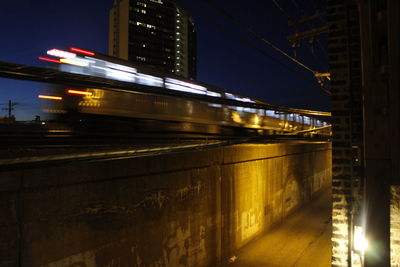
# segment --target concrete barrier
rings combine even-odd
[[[238,145],[207,150],[140,158],[74,163],[0,173],[0,266],[40,266],[44,267],[113,266],[216,266],[230,258],[237,250],[283,219],[297,208],[308,201],[317,193],[331,184],[331,147],[329,143],[288,143]]]

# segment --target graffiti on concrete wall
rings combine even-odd
[[[72,255],[66,257],[40,266],[43,267],[95,267],[99,266],[110,267],[133,266],[143,267],[152,266],[172,266],[176,267],[193,266],[197,265],[201,262],[206,262],[206,247],[205,243],[206,237],[206,227],[201,225],[194,227],[189,224],[189,228],[186,229],[179,226],[177,222],[170,222],[165,230],[165,237],[162,241],[162,245],[163,251],[159,258],[145,259],[146,255],[141,255],[141,250],[138,248],[144,244],[134,243],[138,241],[119,240],[114,243],[107,244],[95,249]]]
[[[250,209],[245,211],[241,213],[241,236],[242,240],[246,240],[246,239],[250,238],[259,231],[261,230],[261,225],[262,227],[261,220],[262,210],[258,208],[252,208]]]
[[[151,229],[142,229],[144,235],[135,236],[134,232],[123,240],[119,239],[112,243],[106,244],[81,253],[71,255],[66,257],[41,266],[42,267],[87,267],[104,266],[108,267],[131,266],[190,266],[206,261],[207,254],[206,247],[207,227],[201,224],[200,220],[187,217],[177,218],[173,216],[174,221],[159,221],[159,228],[154,231]],[[120,218],[113,215],[120,214],[124,216],[123,218],[136,218],[146,213],[154,213],[160,214],[174,206],[174,203],[192,203],[195,198],[205,196],[204,191],[208,189],[205,183],[200,180],[194,180],[189,184],[176,188],[171,189],[163,188],[156,188],[143,193],[141,199],[133,205],[128,205],[120,203],[94,203],[78,212],[74,212],[75,215],[95,216],[95,218],[101,218],[97,216],[114,216],[111,218]],[[149,256],[148,249],[158,251]],[[153,246],[154,242],[158,242],[158,246]],[[205,220],[204,223],[208,223],[211,219],[209,221]],[[146,220],[150,218],[145,216]]]

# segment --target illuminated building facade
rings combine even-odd
[[[115,56],[120,58],[155,68],[162,71],[173,73],[177,75],[192,79],[196,79],[196,34],[193,20],[189,15],[172,0],[115,0],[114,5],[110,12],[109,23],[109,55]]]

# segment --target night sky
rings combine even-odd
[[[253,97],[274,104],[303,108],[328,111],[330,98],[314,80],[311,73],[305,70],[281,55],[228,20],[221,14],[201,0],[178,0],[179,4],[187,9],[192,15],[196,24],[198,44],[198,80],[228,90]],[[37,66],[46,66],[36,58],[45,54],[48,49],[75,46],[100,52],[107,53],[108,39],[108,13],[113,4],[113,0],[80,1],[76,0],[14,0],[12,1],[3,1],[0,9],[1,43],[0,61]],[[248,0],[244,1],[230,0],[220,0],[215,2],[227,12],[293,56],[293,50],[285,37],[294,31],[288,27],[287,18],[274,4],[272,0]],[[18,102],[15,113],[17,120],[31,120],[39,111],[39,100],[35,97],[48,85],[36,83],[12,80],[0,78],[0,104],[4,104],[10,99],[14,102]],[[322,36],[320,42],[322,46],[315,46],[313,55],[307,42],[302,42],[297,52],[298,59],[313,69],[322,72],[327,71],[327,61],[326,48],[321,48],[326,42]],[[307,15],[312,14],[313,6],[302,6],[304,0],[276,0],[291,17],[297,16],[302,12]],[[322,22],[317,21],[303,27],[315,26]],[[321,0],[305,1],[318,5]],[[7,111],[1,110],[0,116],[4,116]]]

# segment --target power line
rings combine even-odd
[[[197,9],[196,11],[187,7],[184,7],[192,14],[196,14],[200,15],[203,19],[207,20],[209,24],[211,24],[215,27],[229,35],[237,40],[250,47],[269,59],[282,66],[288,70],[298,75],[298,76],[306,81],[311,82],[315,82],[315,80],[310,78],[289,65],[283,62],[276,57],[262,50],[247,40],[243,38],[236,33],[231,30],[230,30],[218,23],[210,20],[210,16],[205,15],[200,13]]]
[[[285,11],[279,3],[275,0],[271,0],[280,11],[290,20],[292,20],[292,18],[289,14],[289,13]],[[324,70],[325,70],[325,66],[324,65],[321,61],[315,54],[312,50],[311,52],[312,48],[310,44],[310,50],[311,54],[315,59],[320,67]],[[324,53],[325,52],[326,52],[323,47],[319,41],[319,39],[316,39],[316,41]],[[298,3],[293,0],[292,3],[297,7],[299,7]],[[313,2],[314,9],[318,10],[316,5],[315,0]],[[313,27],[310,22],[307,22],[310,28],[312,28]],[[293,27],[297,29],[296,25]]]
[[[215,5],[212,1],[208,0],[201,0],[206,3],[216,10],[218,12],[222,14],[229,19],[246,31],[258,39],[272,47],[274,50],[278,52],[305,69],[309,71],[314,75],[319,72],[313,70],[295,58],[291,56],[268,40],[257,33],[248,26],[242,23],[234,17],[232,16],[223,9],[218,6]]]
[[[288,58],[305,69],[311,72],[316,80],[306,78],[308,80],[317,83],[326,93],[331,94],[327,89],[322,86],[321,79],[328,73],[322,73],[322,77],[320,72],[314,70],[304,64],[298,60],[292,57],[271,42],[260,35],[253,30],[248,26],[242,23],[223,9],[216,5],[210,0],[201,0],[223,15],[249,33],[258,39],[272,47],[272,48]],[[273,59],[277,62],[282,65],[283,65],[287,68],[289,67],[270,55],[263,52],[257,48],[255,49]],[[295,71],[291,68],[288,68],[292,71]],[[295,72],[299,73],[298,71]],[[304,77],[306,76],[301,76]]]
[[[296,8],[299,9],[300,13],[300,16],[302,14],[301,11],[299,4],[295,1],[297,0],[291,0],[291,1]]]
[[[291,18],[289,14],[284,10],[276,0],[272,0],[272,1],[275,5],[286,17],[290,19]]]
[[[292,3],[299,11],[300,16],[304,16],[305,13],[303,8],[301,8],[299,3],[295,0],[291,0]],[[312,50],[313,50],[311,46],[310,44],[310,51],[312,55],[318,63],[322,69],[326,68],[319,58],[318,58]],[[310,30],[315,28],[314,24],[310,22],[310,19],[314,16],[308,17],[305,21]],[[326,54],[328,54],[326,50],[322,45],[319,39],[320,38],[316,38],[315,41],[319,46],[322,51]],[[320,14],[319,9],[315,0],[312,0],[313,7],[316,12],[318,12],[314,14]],[[322,23],[323,22],[324,22],[321,15],[316,16],[314,15],[316,19],[320,19]],[[297,29],[297,24],[295,21],[293,27]],[[303,1],[302,0],[303,5],[307,4]]]
[[[2,108],[2,110],[4,110],[8,111],[8,118],[10,118],[11,120],[12,114],[12,110],[16,109],[13,107],[17,105],[20,104],[16,102],[12,102],[10,99],[7,104],[0,104],[3,105],[7,105],[7,108]]]

